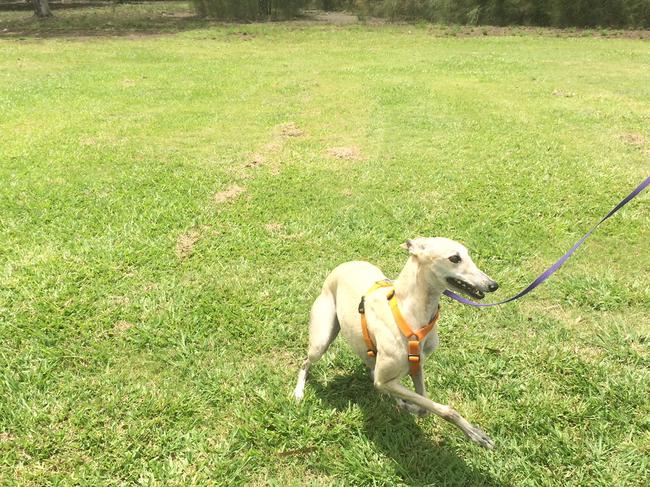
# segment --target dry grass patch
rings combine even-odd
[[[135,326],[133,323],[123,320],[119,320],[121,321],[116,322],[113,328],[114,332],[123,332],[127,331]]]
[[[279,129],[282,136],[289,137],[299,137],[304,135],[304,131],[298,127],[296,125],[294,122],[290,122],[279,125]]]
[[[584,345],[574,345],[570,347],[566,347],[567,351],[579,357],[588,362],[597,362],[604,357],[604,351],[601,349],[596,347]]]
[[[230,201],[236,198],[247,190],[243,187],[235,184],[230,186],[226,190],[216,193],[213,198],[215,203],[222,204]]]
[[[187,258],[192,252],[195,245],[198,241],[201,235],[195,230],[190,230],[190,231],[180,236],[177,241],[176,250],[177,258],[182,259]]]
[[[566,97],[568,98],[576,96],[574,95],[576,94],[572,92],[568,92],[561,90],[557,89],[555,90],[554,90],[552,94],[555,96],[560,97]]]
[[[327,150],[327,154],[332,157],[345,160],[350,160],[357,161],[363,159],[360,149],[356,146],[349,146],[347,147],[333,147]]]
[[[643,135],[636,133],[626,133],[620,135],[620,139],[624,142],[631,145],[638,147],[645,145],[645,139]]]
[[[0,432],[0,443],[7,442],[14,440],[15,438],[14,436],[6,432]]]
[[[257,153],[255,153],[251,155],[249,162],[245,164],[245,167],[250,168],[258,167],[262,165],[266,162],[266,159],[264,155]]]
[[[283,224],[276,222],[270,222],[265,225],[265,228],[268,232],[276,234],[279,233],[284,230],[284,228]]]
[[[97,138],[93,137],[82,137],[79,141],[80,145],[87,146],[92,146],[97,145],[98,141]]]
[[[264,149],[269,152],[277,152],[282,149],[282,143],[278,141],[271,141],[264,146]]]

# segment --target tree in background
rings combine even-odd
[[[52,14],[49,5],[48,0],[31,0],[34,8],[35,16],[39,18],[43,18],[52,16]]]

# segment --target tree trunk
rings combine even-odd
[[[36,17],[43,18],[52,16],[48,2],[48,0],[32,0]]]

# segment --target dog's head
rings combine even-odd
[[[479,269],[474,263],[469,255],[468,251],[461,243],[442,237],[430,238],[421,237],[411,240],[407,240],[403,246],[413,257],[417,259],[419,264],[429,271],[430,278],[436,280],[437,284],[449,289],[463,293],[479,300],[484,298],[486,292],[495,292],[498,288],[498,284]]]

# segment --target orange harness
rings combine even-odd
[[[394,319],[403,335],[408,339],[408,357],[410,369],[409,374],[414,377],[419,374],[421,370],[420,343],[427,335],[430,331],[434,329],[439,318],[439,308],[431,321],[425,326],[414,332],[403,317],[400,311],[395,294],[395,290],[392,288],[387,297]],[[365,312],[365,296],[363,296],[359,305],[358,310],[360,314],[363,337],[367,347],[367,355],[372,358],[376,357],[377,351],[375,346],[369,334]],[[366,295],[368,295],[380,288],[388,287],[393,288],[392,282],[388,280],[383,280],[375,283],[369,290]]]

